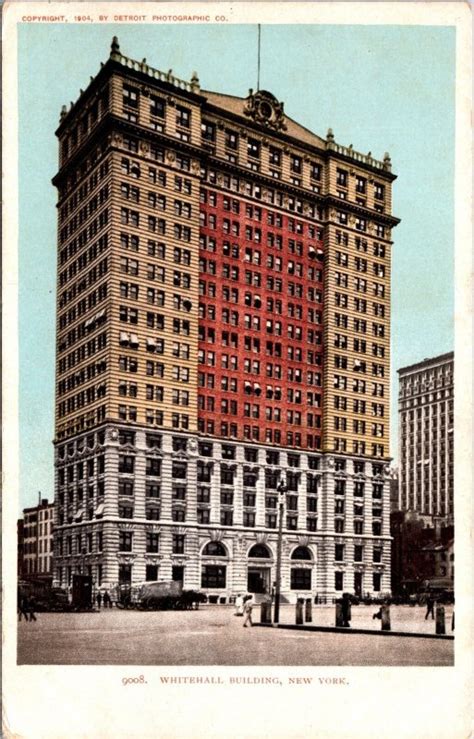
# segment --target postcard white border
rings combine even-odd
[[[3,312],[3,439],[4,477],[3,481],[4,645],[4,729],[6,736],[39,737],[247,737],[366,737],[377,736],[444,738],[467,736],[471,729],[472,659],[472,402],[472,232],[470,218],[472,210],[472,161],[470,121],[472,68],[471,55],[472,34],[470,10],[465,2],[347,2],[125,3],[71,3],[15,2],[4,5],[3,128],[4,145]],[[194,14],[227,15],[231,23],[277,23],[439,25],[456,26],[456,179],[455,272],[456,290],[455,371],[456,611],[455,668],[363,668],[359,667],[237,668],[211,667],[166,668],[166,674],[201,675],[205,674],[280,675],[346,676],[348,687],[188,686],[165,688],[157,681],[164,668],[146,668],[148,686],[139,690],[122,687],[121,677],[134,671],[129,667],[60,667],[16,666],[16,528],[18,493],[18,352],[17,259],[18,223],[17,198],[17,26],[23,15],[73,15],[77,12],[91,14]]]

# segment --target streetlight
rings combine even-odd
[[[280,479],[277,489],[279,493],[279,515],[278,532],[277,549],[276,572],[275,592],[274,615],[273,623],[278,625],[279,621],[280,600],[281,578],[281,566],[282,544],[283,517],[284,497],[287,490],[287,483]]]

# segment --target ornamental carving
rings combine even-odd
[[[249,95],[246,100],[244,106],[244,114],[256,122],[260,124],[276,130],[286,130],[287,127],[284,121],[283,103],[279,102],[271,93],[263,90],[253,93],[253,90],[249,90]]]
[[[145,524],[145,530],[150,533],[155,533],[157,534],[161,532],[161,526],[158,524]]]
[[[127,523],[118,523],[117,527],[119,531],[132,532],[136,530],[137,530],[137,526],[135,524]]]
[[[123,143],[123,139],[121,135],[119,134],[114,134],[114,135],[113,139],[115,144],[121,145]]]
[[[118,553],[117,555],[117,559],[120,564],[133,564],[134,560],[136,559],[137,555],[132,553],[128,554],[122,554]]]
[[[149,145],[147,142],[143,141],[140,144],[140,150],[145,153],[147,153],[149,150]]]
[[[309,542],[309,538],[307,535],[303,535],[298,537],[298,542],[299,546],[308,546]]]
[[[173,152],[172,151],[168,151],[167,154],[167,158],[170,162],[174,162],[175,160],[175,156]]]
[[[198,451],[198,446],[197,442],[195,438],[190,438],[188,441],[187,446],[187,452],[193,455],[196,455]]]
[[[218,529],[214,530],[213,528],[213,530],[209,530],[209,538],[213,541],[221,541],[223,537],[224,533],[222,530]]]
[[[110,440],[115,441],[118,439],[119,434],[117,429],[113,427],[109,429],[108,430],[108,436]]]
[[[264,532],[260,532],[256,534],[256,540],[258,544],[264,544],[267,542],[268,538],[267,534]]]

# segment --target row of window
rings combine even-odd
[[[94,409],[92,409],[83,414],[80,414],[76,417],[64,423],[58,423],[56,436],[58,440],[61,440],[81,433],[86,430],[91,428],[105,421],[106,415],[106,405],[101,405]]]
[[[386,456],[386,448],[384,444],[374,444],[376,443],[369,444],[364,441],[357,440],[352,442],[352,453],[356,454],[365,455],[370,451],[371,456],[382,458]],[[334,451],[337,452],[347,453],[349,450],[348,440],[344,438],[334,437]]]
[[[283,316],[285,308],[288,316],[303,319],[303,305],[290,302],[285,303],[282,299],[267,295],[263,304],[261,295],[248,292],[242,293],[236,288],[223,285],[220,292],[222,301],[238,304],[243,296],[243,305],[248,308],[262,309],[268,313],[277,313]],[[217,295],[217,284],[206,280],[199,280],[199,296],[214,299]],[[210,320],[216,320],[216,307],[213,301],[209,304],[200,302],[200,318],[206,318]],[[319,308],[307,307],[306,321],[318,324],[322,324],[322,312]],[[322,291],[309,287],[306,294],[307,300],[311,302],[322,302]],[[282,292],[282,280],[267,279],[267,289]],[[258,314],[249,319],[245,315],[245,320],[251,322],[255,330],[260,330],[260,318]],[[301,290],[296,291],[292,283],[289,291],[292,297],[302,297]],[[228,322],[232,323],[237,314],[233,313]],[[280,324],[277,321],[274,325],[278,328]],[[270,329],[271,324],[267,324]]]
[[[67,217],[73,213],[78,206],[82,204],[87,197],[92,194],[97,186],[109,173],[109,159],[106,159],[96,166],[94,161],[94,166],[90,174],[86,177],[82,177],[80,186],[76,188],[75,192],[67,198],[59,208],[59,214],[60,222],[63,222]],[[64,262],[61,257],[61,264]]]

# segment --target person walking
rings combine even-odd
[[[252,619],[252,608],[253,610],[252,596],[250,595],[245,599],[243,609],[244,618],[243,627],[247,627],[248,622],[251,628],[253,626]]]
[[[96,598],[98,608],[99,612],[101,610],[102,600],[102,594],[100,590],[98,590]]]
[[[242,594],[239,593],[236,598],[235,605],[235,610],[234,615],[237,616],[243,616],[244,610],[244,600]]]
[[[30,616],[29,617],[30,622],[34,620],[35,621],[37,620],[34,611],[34,604],[32,599],[26,598],[25,597],[24,608],[26,614]]]
[[[104,608],[111,608],[112,606],[110,596],[107,590],[104,593],[103,598],[103,602]]]
[[[435,603],[435,599],[430,595],[427,600],[427,610],[425,615],[425,619],[426,621],[431,613],[432,619],[436,618],[435,617],[434,610]]]
[[[21,621],[22,617],[22,615],[25,619],[25,621],[28,621],[28,614],[26,606],[26,598],[23,596],[19,595],[18,598],[18,609],[19,621]]]

